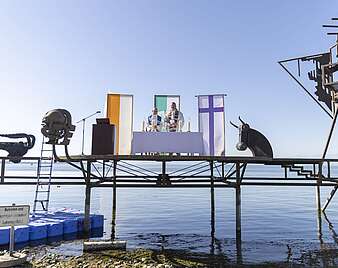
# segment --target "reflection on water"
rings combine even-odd
[[[210,189],[163,189],[159,188],[151,189],[134,189],[118,188],[116,195],[116,229],[112,224],[113,213],[112,208],[112,202],[113,190],[108,188],[97,188],[92,191],[92,213],[101,213],[105,215],[105,239],[115,234],[118,239],[127,239],[129,248],[142,246],[159,250],[187,250],[191,252],[202,252],[215,255],[221,255],[225,258],[239,263],[275,261],[286,262],[296,262],[308,265],[318,263],[323,266],[336,261],[337,245],[338,240],[335,226],[338,222],[337,197],[333,199],[326,213],[318,217],[315,194],[315,187],[244,187],[242,189],[242,226],[241,239],[236,239],[234,189],[215,189],[215,200],[214,219],[210,206]],[[84,206],[84,187],[61,186],[52,188],[50,205],[55,208],[66,207],[83,210]],[[15,203],[20,204],[33,203],[35,186],[0,186],[0,205]],[[331,190],[330,188],[322,188],[322,199],[326,198]],[[271,176],[277,176],[275,170],[270,169]],[[59,173],[69,174],[69,171],[58,170]]]

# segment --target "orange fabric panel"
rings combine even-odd
[[[109,118],[111,124],[115,125],[115,154],[118,154],[119,148],[119,138],[120,110],[120,94],[107,94],[107,109],[106,113],[108,118]]]

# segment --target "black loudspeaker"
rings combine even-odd
[[[103,155],[114,154],[114,148],[115,130],[115,126],[110,124],[109,123],[109,119],[103,118],[105,119],[97,119],[97,124],[93,124],[92,135],[92,155]]]

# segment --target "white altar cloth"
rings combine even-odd
[[[198,153],[199,155],[203,155],[203,138],[202,133],[198,132],[133,132],[132,147],[132,154],[141,153],[153,152],[176,153]]]

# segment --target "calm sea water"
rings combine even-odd
[[[235,227],[235,193],[233,189],[216,189],[216,217],[215,244],[211,247],[210,206],[210,189],[161,189],[157,188],[149,189],[117,188],[117,224],[116,231],[118,238],[128,240],[128,248],[138,247],[178,249],[209,253],[222,254],[230,259],[236,259]],[[305,255],[311,250],[315,251],[322,248],[336,248],[338,240],[334,229],[338,223],[338,194],[333,200],[326,213],[328,219],[332,225],[322,216],[322,237],[318,232],[318,217],[316,205],[315,187],[290,187],[242,186],[242,252],[243,262],[282,261],[291,260],[301,262]],[[70,208],[84,210],[84,186],[61,186],[52,188],[50,206],[54,208]],[[92,213],[100,213],[105,215],[105,238],[110,237],[111,233],[112,207],[112,188],[94,188],[92,194]],[[15,203],[20,204],[33,204],[35,186],[0,186],[0,205]],[[265,174],[274,177],[281,176],[283,171],[272,167],[253,166],[248,168],[248,174],[253,176]],[[25,165],[17,166],[12,165],[6,170],[6,174],[14,175],[31,174],[35,173],[35,166]],[[74,170],[64,166],[56,166],[55,175],[69,175]],[[332,189],[322,187],[322,204]],[[338,177],[338,167],[334,167],[331,172]]]

